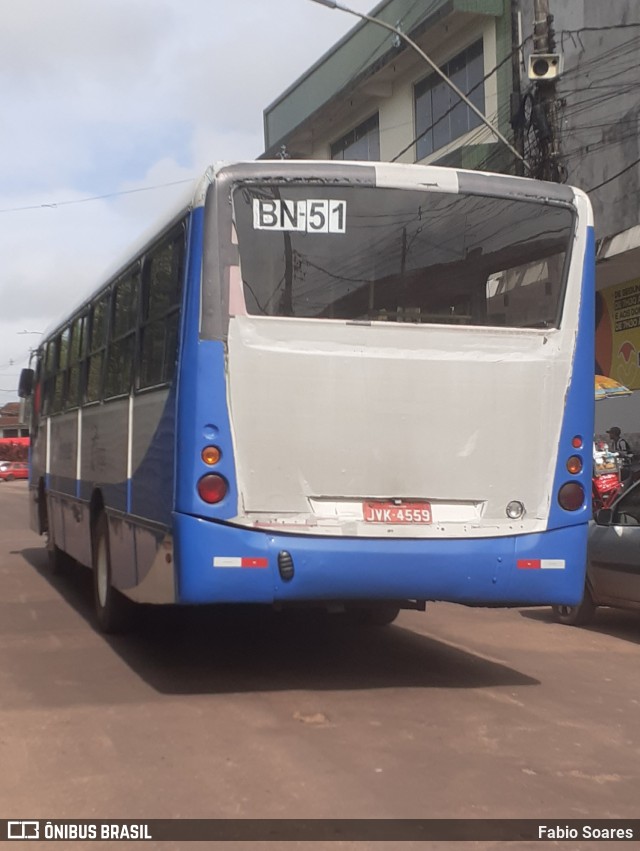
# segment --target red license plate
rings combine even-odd
[[[389,524],[432,524],[431,504],[427,502],[408,502],[399,504],[386,502],[366,501],[363,505],[363,517],[366,522]]]

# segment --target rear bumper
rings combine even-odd
[[[331,600],[416,599],[449,601],[480,605],[576,604],[582,597],[586,563],[587,525],[567,527],[545,533],[488,539],[419,540],[415,539],[392,540],[279,535],[217,523],[182,514],[174,514],[174,532],[178,601],[185,604],[212,603],[264,603]],[[278,554],[284,551],[291,555],[295,574],[288,582],[281,578],[278,567]]]

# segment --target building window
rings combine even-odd
[[[481,124],[480,119],[437,74],[433,74],[415,85],[416,159],[421,160]],[[485,108],[483,43],[481,39],[440,67],[443,72],[469,99],[483,114]]]
[[[336,160],[378,161],[380,156],[379,118],[377,112],[376,114],[345,135],[331,146],[331,159]]]

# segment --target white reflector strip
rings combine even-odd
[[[227,557],[213,557],[213,567],[220,568],[268,568],[268,558]]]
[[[517,569],[565,569],[566,564],[565,560],[559,559],[525,559],[517,561]]]

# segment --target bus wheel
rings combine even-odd
[[[348,610],[351,622],[361,625],[382,627],[391,624],[399,616],[400,608],[391,604],[383,604],[381,605],[375,605],[359,607]]]
[[[92,559],[94,600],[96,615],[99,627],[102,632],[109,634],[113,634],[126,631],[130,624],[132,612],[132,604],[112,586],[112,579],[108,523],[106,514],[102,512],[99,516],[94,528],[93,541],[93,555]]]
[[[554,616],[557,622],[568,625],[579,626],[586,625],[592,621],[595,613],[596,607],[594,603],[590,592],[587,586],[585,586],[583,598],[579,604],[574,606],[560,605],[556,605],[552,607]]]

